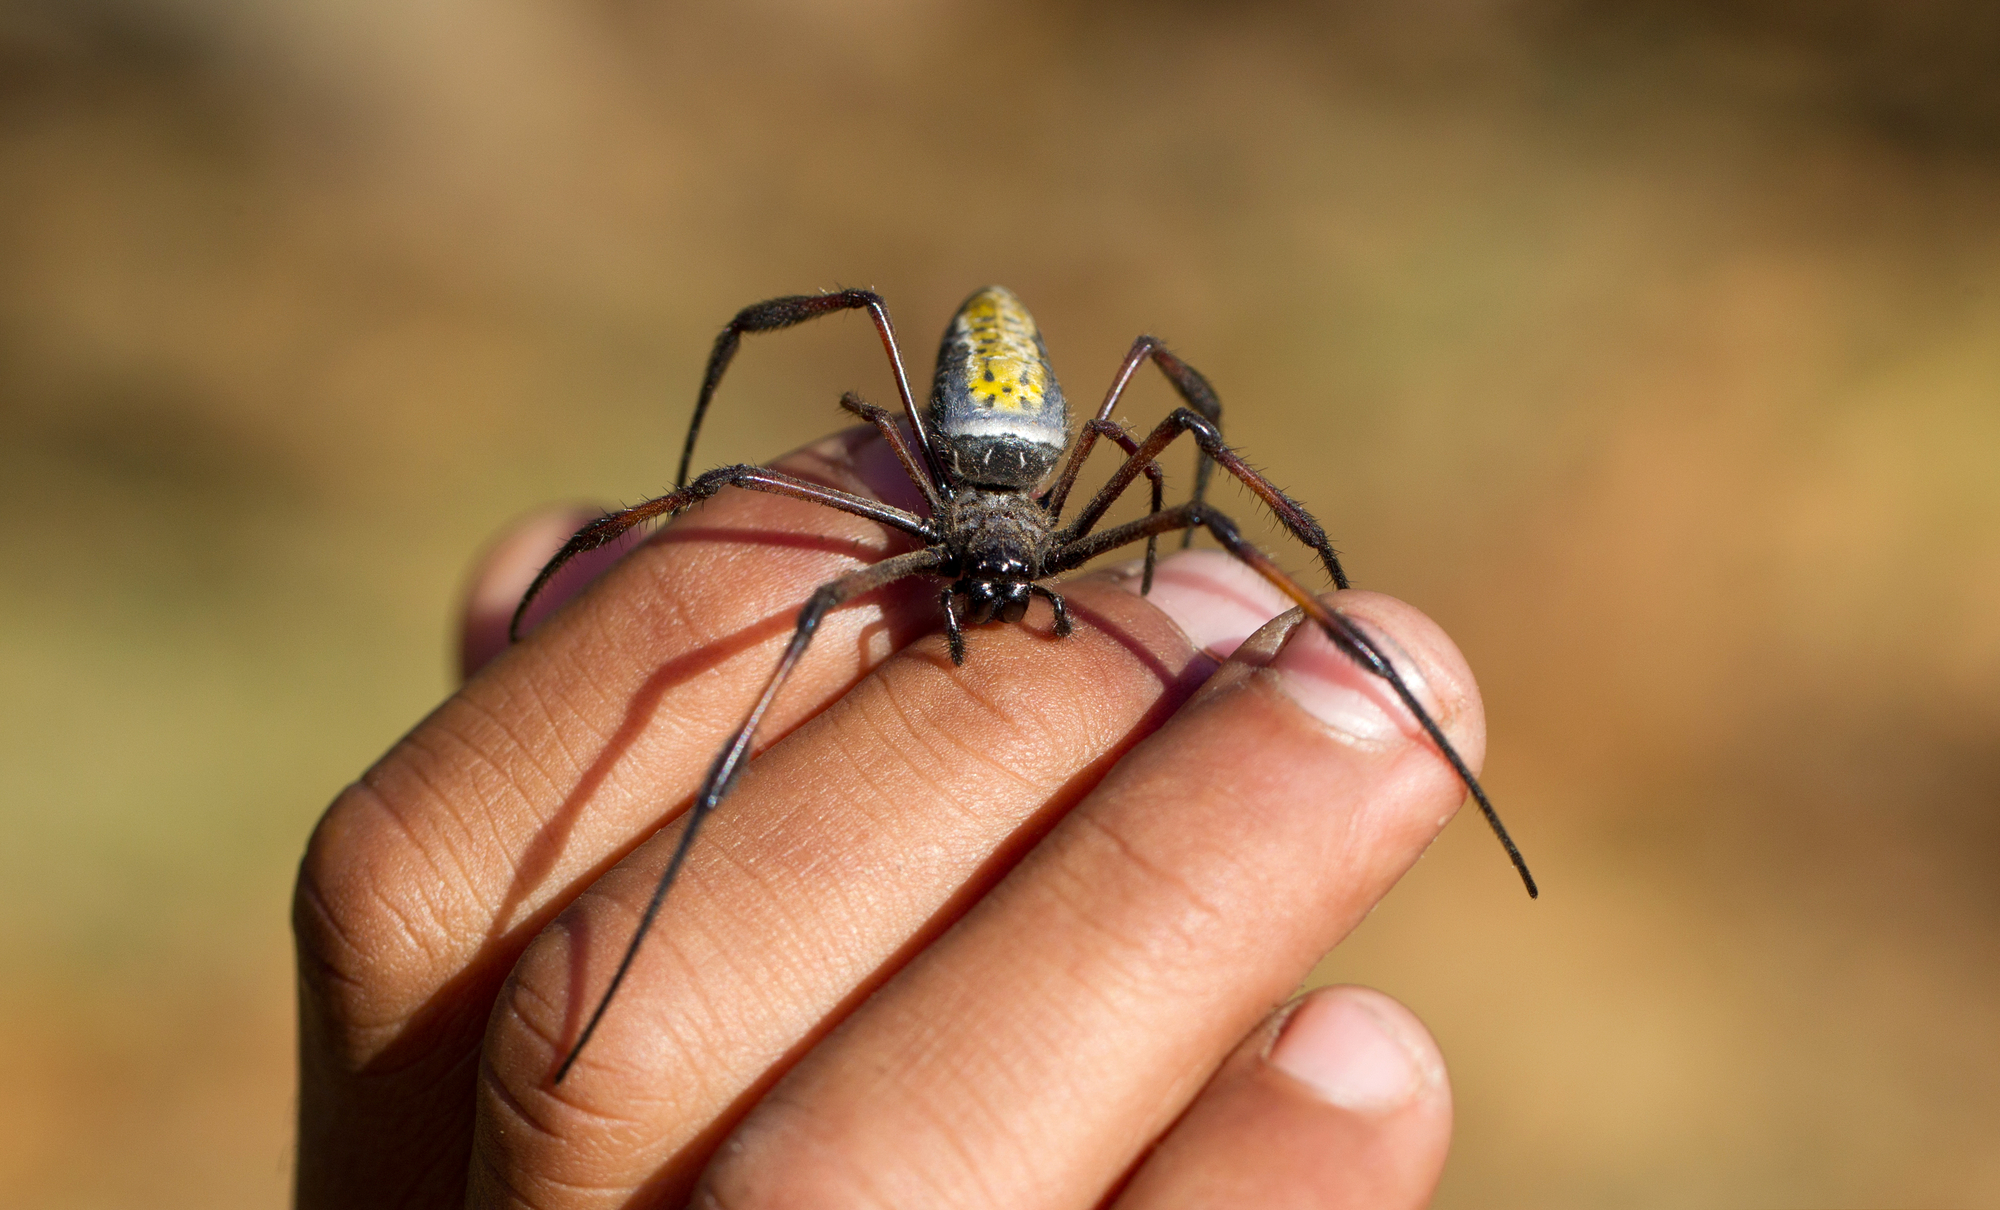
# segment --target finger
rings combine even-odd
[[[526,952],[496,1010],[484,1055],[473,1203],[511,1193],[543,1208],[616,1202],[643,1188],[646,1200],[677,1204],[727,1127],[790,1062],[967,907],[1128,748],[1161,723],[1215,666],[1200,650],[1234,646],[1285,600],[1235,560],[1208,552],[1163,564],[1152,604],[1107,576],[1063,585],[1077,629],[1056,641],[1040,608],[1025,623],[972,630],[967,664],[955,668],[936,635],[888,660],[846,697],[759,758],[705,828],[611,1011],[561,1087],[550,1080],[628,944],[636,918],[679,840],[678,827],[656,837],[588,892]]]
[[[1318,630],[1299,627],[1279,646],[1274,622],[1160,731],[1134,749],[1008,878],[799,1064],[746,1121],[703,1179],[703,1192],[738,1210],[770,1206],[1082,1207],[1097,1204],[1134,1160],[1140,1145],[1161,1135],[1233,1047],[1414,862],[1462,797],[1464,788],[1387,687],[1340,655]],[[1373,629],[1464,756],[1476,766],[1484,746],[1476,690],[1456,652],[1436,628],[1407,606],[1370,593],[1342,593],[1329,600]]]
[[[1115,1210],[1192,1210],[1216,1207],[1256,1207],[1260,1210],[1400,1210],[1428,1205],[1448,1150],[1452,1116],[1451,1094],[1442,1058],[1428,1032],[1409,1010],[1375,990],[1336,986],[1313,992],[1293,1008],[1273,1015],[1239,1048],[1142,1165],[1115,1205]]]
[[[522,948],[563,903],[674,812],[696,784],[720,737],[739,716],[810,586],[898,548],[906,541],[850,514],[766,494],[726,490],[624,559],[534,634],[493,661],[336,800],[316,829],[301,869],[294,910],[301,974],[300,1205],[383,1204],[417,1189],[448,1200],[460,1196],[470,1144],[474,1060],[494,994]],[[770,718],[769,735],[782,735],[935,618],[931,601],[887,592],[828,618],[817,655]],[[783,460],[785,469],[836,487],[913,503],[917,495],[873,430],[854,430]]]
[[[509,627],[515,610],[539,570],[579,528],[602,515],[606,510],[575,506],[551,506],[513,521],[476,559],[460,609],[459,676],[463,682],[509,646]],[[636,545],[645,535],[636,529],[612,543],[574,558],[540,594],[523,620],[523,632],[532,630]]]

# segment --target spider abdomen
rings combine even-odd
[[[1053,468],[1070,438],[1067,408],[1035,321],[1016,296],[1004,287],[988,286],[972,294],[956,313],[941,343],[930,407],[931,418],[955,474],[971,485],[1019,489],[1034,486]]]

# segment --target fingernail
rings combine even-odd
[[[1393,687],[1335,646],[1318,625],[1307,619],[1294,629],[1270,665],[1286,693],[1304,709],[1336,731],[1365,742],[1386,742],[1404,733],[1405,710]],[[1377,629],[1357,619],[1350,619],[1368,635],[1433,717],[1440,717],[1416,664],[1400,646]]]
[[[1380,1113],[1400,1108],[1415,1096],[1425,1079],[1425,1067],[1397,1029],[1377,1012],[1364,995],[1338,988],[1314,995],[1295,1011],[1269,1054],[1269,1061],[1329,1103],[1352,1110]]]
[[[1176,553],[1157,564],[1152,590],[1145,598],[1169,616],[1195,646],[1221,661],[1265,623],[1289,607],[1291,602],[1262,576],[1232,556],[1219,551],[1197,550]],[[1141,590],[1144,564],[1137,560],[1116,570],[1120,584],[1136,594]]]

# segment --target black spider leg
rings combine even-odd
[[[848,600],[909,576],[937,570],[948,558],[940,548],[929,548],[902,554],[858,570],[818,588],[800,610],[793,636],[759,698],[715,759],[685,815],[685,827],[668,864],[660,876],[616,970],[578,1038],[554,1074],[553,1083],[560,1084],[594,1034],[631,967],[691,849],[703,823],[730,790],[749,753],[757,727],[810,644],[817,627],[827,613]]]
[[[1138,336],[1122,363],[1095,418],[1107,422],[1137,368],[1150,356],[1185,402],[1203,416],[1220,432],[1221,402],[1204,376],[1171,353],[1157,338],[1149,335]],[[1079,470],[1095,443],[1095,432],[1085,429],[1056,487],[1048,495],[1047,506],[1052,521],[1058,518]],[[1204,448],[1197,455],[1192,503],[1203,503],[1214,463]],[[1157,538],[1148,544],[1148,585]],[[1192,525],[1183,536],[1183,550],[1191,544],[1195,529]]]
[[[1046,599],[1051,605],[1054,617],[1053,633],[1059,638],[1068,637],[1072,632],[1072,624],[1063,598],[1052,590],[1040,584],[1030,584],[1029,591]]]
[[[951,493],[932,448],[932,438],[920,410],[914,404],[892,322],[883,299],[872,291],[852,289],[813,295],[785,296],[744,307],[727,325],[712,347],[676,479],[676,487],[686,485],[698,434],[717,386],[736,352],[742,334],[786,328],[835,311],[867,308],[889,357],[900,399],[909,419],[934,489],[948,497]]]
[[[939,602],[943,614],[950,655],[955,666],[963,666],[966,656],[966,644],[954,604],[955,590],[947,585],[940,594]]]
[[[924,495],[934,517],[942,516],[943,500],[929,476],[919,465],[895,420],[893,414],[878,406],[867,403],[853,392],[847,392],[841,397],[840,406],[874,425],[895,454],[907,475]]]
[[[1086,424],[1084,433],[1093,438],[1100,434],[1109,437],[1130,457],[1138,453],[1137,443],[1117,422],[1096,418]],[[1164,475],[1156,461],[1148,461],[1142,468],[1150,483],[1150,513],[1158,513],[1164,508]],[[1142,578],[1141,596],[1149,594],[1153,583],[1157,559],[1158,536],[1148,536]]]
[[[938,540],[932,524],[902,509],[809,482],[765,467],[737,465],[713,469],[677,490],[599,518],[580,528],[537,574],[516,609],[509,626],[509,641],[518,641],[520,624],[530,604],[562,567],[575,556],[608,544],[639,524],[660,516],[673,516],[727,486],[749,488],[821,504],[872,520],[903,532],[929,544]]]
[[[1519,874],[1531,898],[1538,897],[1538,887],[1521,854],[1475,775],[1378,645],[1352,620],[1327,606],[1246,539],[1231,520],[1208,505],[1191,502],[1076,541],[1055,552],[1055,571],[1073,569],[1099,554],[1136,540],[1187,526],[1205,526],[1229,553],[1246,563],[1294,600],[1338,648],[1368,671],[1387,682],[1423,728],[1467,788]]]
[[[1293,536],[1316,551],[1338,589],[1349,588],[1348,580],[1322,527],[1313,517],[1223,443],[1220,432],[1207,419],[1189,408],[1176,408],[1124,462],[1073,522],[1054,537],[1058,545],[1072,543],[1090,531],[1135,477],[1183,432],[1192,433],[1203,452],[1257,495]]]

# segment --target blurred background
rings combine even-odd
[[[1094,400],[1136,332],[1160,333],[1218,384],[1233,439],[1322,516],[1360,584],[1405,596],[1441,620],[1479,671],[1491,718],[1488,783],[1546,887],[1531,905],[1478,820],[1464,817],[1318,978],[1373,982],[1417,1008],[1452,1059],[1460,1127],[1440,1206],[2000,1205],[2000,212],[2000,8],[1974,0],[1427,0],[1403,4],[957,4],[936,0],[749,0],[724,7],[530,0],[8,0],[0,9],[0,684],[0,1205],[270,1207],[286,1199],[293,1091],[287,893],[298,851],[323,804],[450,688],[451,619],[468,559],[509,518],[550,499],[636,500],[666,488],[708,342],[739,305],[779,293],[868,284],[894,306],[921,377],[948,312],[975,285],[1004,281],[1033,307],[1070,394]],[[700,460],[766,459],[836,426],[840,390],[893,398],[866,321],[851,316],[745,346]],[[1151,375],[1122,413],[1143,426],[1171,404]]]

